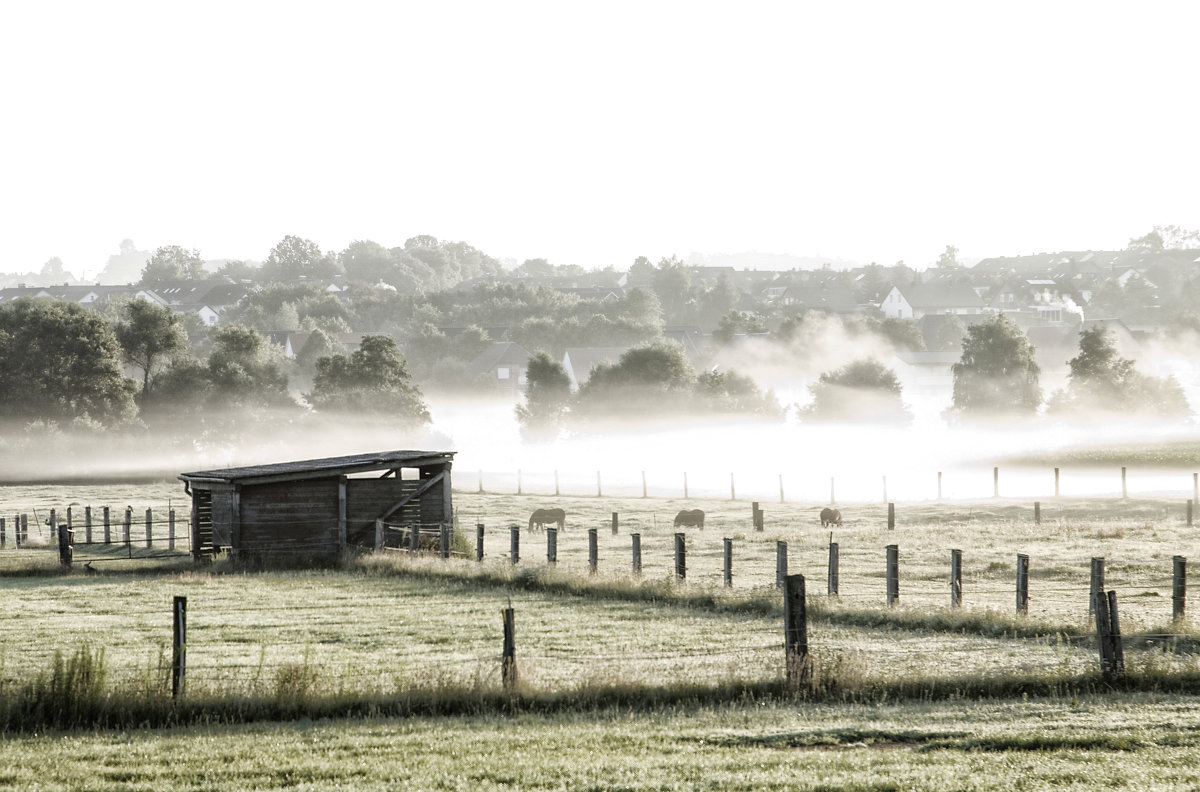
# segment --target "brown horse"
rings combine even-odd
[[[703,529],[705,518],[705,511],[698,509],[684,510],[679,511],[674,520],[674,527],[687,526],[694,526]]]
[[[538,509],[533,512],[529,520],[529,530],[533,530],[535,525],[540,529],[544,529],[545,526],[552,523],[556,523],[559,530],[563,530],[565,525],[565,511],[560,508],[553,508],[551,509]]]
[[[840,527],[842,524],[842,516],[839,510],[826,507],[821,510],[820,516],[822,527],[827,527],[831,525],[836,525]]]

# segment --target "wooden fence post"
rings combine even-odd
[[[1116,595],[1116,591],[1109,591],[1096,598],[1096,618],[1098,646],[1102,674],[1107,677],[1121,676],[1124,672],[1123,648],[1121,639]]]
[[[960,608],[962,604],[962,551],[958,549],[951,549],[951,556],[950,586],[951,598],[951,608]]]
[[[730,475],[731,500],[736,501],[736,491],[734,477],[734,473],[731,472]]]
[[[1200,502],[1200,473],[1193,473],[1193,502]]]
[[[382,552],[384,544],[384,523],[382,519],[376,519],[375,522],[374,545],[374,552],[378,553]]]
[[[20,525],[21,543],[28,543],[28,515],[23,512],[20,516]]]
[[[439,526],[439,545],[440,555],[442,559],[448,559],[450,555],[450,526],[444,523]]]
[[[73,558],[73,548],[72,544],[73,532],[70,528],[65,525],[61,525],[57,527],[57,539],[60,563],[64,568],[71,569]]]
[[[1172,613],[1173,622],[1185,618],[1186,600],[1186,557],[1175,555],[1173,559]]]
[[[517,493],[515,494],[521,495],[523,494],[522,489],[522,473],[521,469],[517,469]]]
[[[782,474],[778,474],[779,483],[780,503],[784,503],[785,501],[783,478]]]
[[[104,506],[102,510],[104,541],[106,545],[111,544],[111,529],[110,506]]]
[[[641,471],[642,481],[642,497],[647,499],[647,481],[645,471]]]
[[[419,549],[419,525],[415,523],[410,526],[409,539],[409,549],[410,555],[414,555],[418,553]]]
[[[596,574],[598,567],[598,534],[597,529],[591,527],[588,531],[589,574]]]
[[[176,512],[172,507],[168,513],[168,550],[174,551],[176,543]],[[87,515],[87,519],[89,524],[88,533],[88,540],[90,544],[90,506]]]
[[[1105,559],[1102,557],[1093,557],[1091,560],[1091,572],[1089,588],[1089,616],[1095,615],[1097,604],[1099,598],[1104,596],[1105,576]]]
[[[517,680],[517,671],[515,653],[515,621],[514,610],[511,606],[503,610],[502,686],[507,691],[511,692],[516,684]]]
[[[688,475],[686,471],[683,474],[683,496],[685,500],[689,498],[688,489]]]
[[[601,477],[601,473],[598,469],[596,476],[597,480],[597,497],[602,497]]]
[[[783,541],[777,541],[776,546],[776,588],[783,588],[788,574],[788,549],[787,542]]]
[[[784,581],[785,633],[785,649],[786,677],[789,685],[796,685],[806,680],[810,674],[810,669],[807,636],[805,580],[803,575],[788,575]]]
[[[481,468],[478,472],[478,493],[484,493],[483,482],[483,477]]]
[[[1034,519],[1035,525],[1041,525],[1041,506],[1040,501],[1034,501]]]
[[[835,490],[835,481],[834,477],[830,477],[830,505],[836,505]]]
[[[942,491],[942,472],[939,471],[937,475],[938,479],[937,492],[937,500],[941,501],[943,496]]]
[[[1121,473],[1122,499],[1127,499],[1127,469],[1125,466],[1121,466]]]
[[[889,502],[888,507],[887,526],[888,530],[893,530],[895,527],[895,506],[894,502]]]
[[[519,561],[520,528],[514,525],[510,527],[510,558],[511,564],[516,565]]]
[[[619,527],[619,512],[611,512],[611,535],[618,535]]]
[[[1056,498],[1060,497],[1060,470],[1057,466],[1054,469],[1055,493]]]
[[[839,547],[838,543],[830,541],[828,549],[827,590],[828,596],[839,596]]]
[[[723,538],[723,578],[725,587],[729,588],[733,585],[732,572],[732,538]]]
[[[123,528],[123,542],[127,549],[131,550],[131,540],[132,512],[132,507],[127,507],[125,514],[125,518]]]
[[[760,532],[764,531],[764,514],[758,502],[752,502],[752,523],[755,531]]]
[[[484,549],[485,527],[484,523],[476,523],[476,558],[477,562],[481,562],[484,557]]]
[[[899,599],[898,570],[898,545],[887,545],[886,551],[887,553],[886,576],[887,605],[892,608]]]
[[[632,559],[632,571],[634,575],[640,575],[642,570],[641,543],[640,533],[631,533]]]
[[[51,509],[49,515],[48,523],[49,527],[49,536],[51,541],[57,541],[57,530],[58,522],[55,508]]]
[[[5,548],[7,541],[6,522],[6,518],[0,517],[0,548]]]
[[[1027,614],[1028,610],[1028,592],[1029,556],[1025,554],[1018,554],[1017,558],[1016,579],[1016,611],[1020,614]]]
[[[1194,500],[1188,499],[1186,506],[1186,522],[1188,528],[1193,527],[1193,518]]]
[[[686,578],[686,551],[685,534],[677,531],[674,535],[675,574],[678,579],[683,580]]]
[[[549,528],[547,531],[547,562],[552,565],[557,565],[557,528]]]
[[[171,674],[172,698],[178,700],[183,694],[185,689],[186,667],[186,616],[187,596],[175,596],[173,602],[173,648]]]
[[[993,471],[994,485],[994,497],[999,497],[999,468],[995,466]]]

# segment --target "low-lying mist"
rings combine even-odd
[[[947,423],[942,400],[904,400],[914,416],[911,425],[809,423],[792,407],[780,418],[705,417],[596,422],[562,430],[549,439],[523,439],[511,398],[476,399],[430,395],[431,427],[405,428],[385,416],[333,418],[294,412],[260,415],[256,421],[192,431],[183,421],[171,431],[121,434],[10,428],[0,442],[0,475],[6,483],[169,480],[181,472],[398,449],[455,451],[454,481],[457,489],[517,492],[553,498],[556,489],[564,496],[626,495],[683,498],[686,479],[688,497],[778,501],[781,490],[787,501],[911,501],[937,498],[940,472],[943,498],[984,498],[993,495],[993,465],[1001,464],[1000,495],[1007,497],[1045,497],[1053,494],[1053,461],[1025,468],[1007,460],[1028,457],[1054,461],[1068,449],[1105,444],[1141,444],[1200,439],[1196,424],[1137,424],[1087,417],[1073,422],[1037,418],[1018,423],[981,425]],[[1094,470],[1063,464],[1062,495],[1120,494],[1120,468]],[[1129,492],[1191,492],[1191,470],[1151,470],[1132,462]]]

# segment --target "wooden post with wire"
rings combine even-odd
[[[1028,607],[1029,595],[1028,591],[1029,573],[1029,556],[1025,554],[1017,554],[1016,577],[1016,612],[1023,615],[1028,613]]]
[[[515,619],[514,610],[511,606],[503,610],[502,684],[505,691],[512,692],[517,682],[517,670],[515,652]]]
[[[1041,506],[1040,501],[1034,501],[1034,519],[1035,525],[1041,525]]]
[[[514,525],[510,527],[510,558],[511,564],[516,565],[519,561],[520,528]]]
[[[1176,555],[1173,559],[1172,611],[1172,621],[1179,621],[1185,618],[1186,602],[1186,566],[1187,562],[1185,557]]]
[[[788,546],[786,541],[776,541],[776,588],[784,588],[785,580],[788,575]]]
[[[839,596],[839,544],[830,540],[828,550],[827,589],[828,596]]]
[[[1116,592],[1109,591],[1096,597],[1096,608],[1095,615],[1101,671],[1104,676],[1110,678],[1122,675],[1124,671],[1123,650],[1120,631]]]
[[[680,580],[686,579],[686,549],[685,534],[681,532],[676,532],[674,537],[675,575]]]
[[[186,618],[187,596],[175,596],[173,602],[173,642],[171,677],[172,698],[176,700],[182,697],[185,689],[186,665]]]
[[[898,545],[887,545],[886,551],[887,555],[886,570],[886,597],[888,607],[894,607],[899,598],[898,567]]]
[[[110,507],[105,505],[102,509],[102,514],[104,541],[106,545],[111,544],[111,522]]]
[[[1091,560],[1089,589],[1089,617],[1095,614],[1099,598],[1104,596],[1105,576],[1105,561],[1104,557],[1093,557]]]
[[[84,519],[85,523],[85,543],[89,545],[92,544],[93,538],[93,519],[91,505],[85,507]]]
[[[725,587],[731,588],[733,584],[732,571],[732,539],[727,537],[723,539],[723,578]]]
[[[962,605],[962,551],[958,549],[951,549],[951,556],[950,588],[951,594],[951,608],[960,608]]]
[[[811,671],[810,667],[807,636],[805,579],[803,575],[787,575],[784,582],[785,657],[787,682],[791,685],[797,685],[808,679]]]
[[[409,551],[410,555],[414,555],[418,553],[419,549],[419,526],[415,523],[410,526],[409,539]]]
[[[614,536],[618,534],[619,528],[619,512],[611,512],[611,534]]]
[[[176,512],[172,507],[168,512],[168,551],[174,551],[176,546]],[[90,506],[87,516],[88,524],[88,541],[90,544]]]
[[[893,530],[895,527],[895,506],[894,502],[888,502],[887,519],[887,526],[888,530]]]
[[[594,527],[588,530],[588,546],[589,568],[589,573],[595,575],[598,569],[598,531]]]
[[[547,561],[549,565],[557,565],[557,538],[558,528],[547,528]]]
[[[632,560],[632,571],[635,576],[640,575],[642,570],[641,538],[640,533],[633,533],[631,536]]]
[[[483,562],[484,554],[485,524],[481,522],[476,524],[476,558],[477,562]]]

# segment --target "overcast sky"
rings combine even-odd
[[[951,243],[967,258],[1056,250],[1120,248],[1158,223],[1200,228],[1198,3],[996,2],[565,3],[493,2],[17,2],[0,5],[0,270],[35,271],[55,255],[74,273],[93,277],[125,237],[142,249],[177,243],[210,258],[262,259],[285,234],[297,234],[335,251],[358,238],[396,246],[418,233],[467,242],[496,257],[624,268],[636,257],[760,251],[925,266]]]

